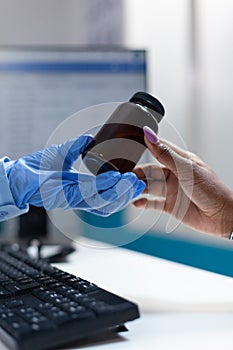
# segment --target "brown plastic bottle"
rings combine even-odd
[[[129,101],[119,105],[99,131],[94,138],[93,142],[89,146],[82,154],[83,161],[87,168],[95,175],[108,171],[113,170],[123,173],[132,171],[135,166],[141,157],[146,148],[144,141],[143,126],[149,126],[157,135],[158,131],[158,125],[165,113],[163,105],[153,96],[145,92],[136,92]]]

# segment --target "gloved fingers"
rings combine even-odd
[[[110,203],[116,201],[118,195],[116,191],[116,186],[119,182],[119,175],[116,182],[113,175],[114,182],[109,182],[110,186],[98,191],[96,182],[93,180],[93,176],[90,177],[92,181],[86,182],[86,187],[83,182],[84,181],[80,181],[78,186],[77,182],[63,181],[63,192],[64,192],[63,196],[65,199],[66,205],[62,204],[63,207],[66,208],[86,210],[90,208],[91,209],[96,209],[101,208]],[[87,180],[86,176],[84,180]]]
[[[111,171],[104,173],[95,176],[87,174],[83,174],[79,173],[78,178],[80,193],[83,199],[92,198],[96,193],[100,193],[109,189],[116,185],[118,183],[122,176],[119,172]]]
[[[61,185],[63,188],[67,185],[68,186],[73,184],[79,188],[80,195],[84,199],[93,197],[96,194],[111,188],[117,184],[121,178],[122,175],[118,172],[114,171],[110,171],[96,176],[88,174],[79,173],[77,172],[64,171],[62,172],[53,172],[52,176],[54,180],[55,179],[59,179],[60,177]],[[73,187],[70,188],[73,189]]]
[[[141,180],[138,180],[138,184],[137,189],[135,185],[135,191],[134,195],[132,199],[136,198],[138,196],[143,193],[144,189],[145,191],[146,186],[145,182]]]
[[[125,208],[131,200],[139,195],[143,190],[145,186],[144,183],[139,183],[139,184],[135,192],[131,190],[131,195],[129,195],[129,192],[125,192],[119,197],[114,201],[107,204],[103,207],[96,209],[91,208],[86,210],[87,211],[93,214],[104,217],[107,217]]]
[[[25,156],[22,158],[27,166],[39,172],[45,170],[56,171],[69,170],[73,164],[79,156],[87,147],[93,140],[93,136],[89,135],[83,135],[79,137],[69,140],[62,144],[58,145],[52,145],[44,149]]]
[[[60,171],[49,172],[40,172],[40,194],[43,204],[46,209],[61,208],[68,209],[66,208],[86,209],[93,206],[98,207],[104,206],[107,202],[100,195],[101,192],[109,191],[108,200],[115,200],[117,194],[110,189],[115,186],[119,181],[121,177],[120,173],[113,171],[107,173],[109,174],[102,174],[97,177],[91,175],[67,171],[60,172]],[[33,202],[36,198],[32,198]]]
[[[121,179],[112,191],[111,196],[111,201],[110,199],[108,191],[101,194],[101,196],[105,200],[105,204],[101,207],[97,208],[90,208],[90,212],[95,213],[93,214],[104,216],[108,216],[122,209],[127,206],[130,201],[135,198],[142,193],[145,188],[145,183],[137,178],[134,174],[128,173],[123,175]]]
[[[121,174],[121,176],[115,186],[111,188],[111,190],[114,195],[115,200],[119,199],[125,194],[127,194],[130,198],[134,196],[138,189],[139,180],[138,180],[137,176],[133,173],[128,172],[128,173]],[[108,198],[109,194],[107,191],[103,191],[102,193],[101,191],[101,195],[106,202],[108,202]]]
[[[66,172],[55,172],[48,178],[45,173],[44,180],[41,176],[40,187],[40,192],[37,197],[35,194],[31,200],[36,206],[41,201],[46,209],[50,210],[56,208],[89,210],[92,211],[96,210],[101,212],[101,215],[107,216],[112,213],[127,205],[129,201],[133,199],[144,190],[145,186],[144,182],[138,179],[135,174],[131,173],[122,174],[115,172],[111,172],[99,175],[95,177],[91,175],[81,174]]]
[[[122,174],[119,181],[111,188],[98,192],[93,193],[92,197],[85,198],[80,203],[75,202],[75,200],[69,203],[71,207],[88,211],[101,216],[108,216],[113,213],[119,210],[124,208],[130,201],[140,194],[144,190],[145,186],[144,182],[140,180],[132,173]],[[75,197],[69,193],[67,197],[76,199],[77,202],[77,196]],[[72,189],[75,190],[75,188]]]
[[[53,172],[41,171],[39,176],[39,180],[40,194],[43,202],[50,202],[49,206],[51,210],[53,205],[55,209],[55,207],[75,207],[79,205],[83,201],[87,201],[89,204],[89,199],[92,198],[102,192],[112,188],[118,183],[121,177],[120,173],[113,171],[103,174],[96,176],[74,172],[68,171],[55,171]],[[51,205],[52,199],[49,199],[49,197],[54,197],[54,204]],[[89,207],[85,204],[85,208]],[[56,193],[59,193],[56,198]],[[92,205],[93,201],[92,202],[88,205]],[[56,206],[56,201],[59,202]],[[94,202],[97,203],[98,199]],[[113,191],[111,194],[114,195]]]
[[[59,145],[58,147],[58,151],[60,155],[64,160],[64,165],[63,170],[68,164],[68,166],[72,166],[73,164],[77,159],[85,150],[89,144],[93,141],[93,136],[91,135],[82,135],[82,136],[69,140],[64,143]]]
[[[84,151],[87,146],[93,139],[93,137],[89,135],[84,135],[77,138],[69,140],[62,144],[56,145],[55,144],[48,147],[43,150],[39,151],[24,158],[30,166],[35,168],[39,171],[47,170],[54,171],[66,171],[70,170],[73,164],[80,154]]]
[[[134,187],[134,194],[137,189],[138,180],[135,174],[131,173],[121,174],[117,172],[112,171],[101,174],[96,177],[84,175],[83,176],[79,175],[79,180],[81,185],[79,186],[80,194],[82,198],[90,207],[94,207],[96,209],[99,207],[103,207],[111,202],[115,201],[126,192],[129,193]],[[86,187],[84,184],[86,179],[87,180]]]

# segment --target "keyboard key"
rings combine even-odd
[[[6,297],[11,295],[8,291],[0,287],[0,299],[4,299]]]
[[[21,300],[16,300],[14,299],[10,301],[5,303],[6,307],[11,308],[9,309],[14,308],[24,305],[23,301]]]
[[[28,291],[41,285],[38,282],[34,281],[31,282],[25,283],[24,284],[14,283],[9,284],[5,286],[5,289],[14,295],[15,294],[20,294],[22,292]]]

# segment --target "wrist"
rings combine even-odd
[[[15,205],[20,209],[24,209],[28,207],[28,204],[23,202],[22,197],[23,189],[20,185],[20,183],[19,179],[22,179],[23,177],[22,171],[16,170],[15,168],[18,161],[14,161],[10,161],[5,164],[5,170],[7,177],[11,194],[14,200]]]
[[[8,159],[10,158],[5,157],[1,159],[0,160],[0,189],[1,187],[0,196],[0,208],[1,206],[0,215],[0,221],[3,221],[15,216],[22,214],[28,211],[28,206],[25,206],[21,208],[19,208],[16,202],[11,189],[10,187],[10,183],[7,172],[10,168],[10,164],[14,163]]]

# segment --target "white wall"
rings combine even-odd
[[[148,0],[125,0],[125,44],[129,46],[146,48],[148,50],[149,66],[148,79],[149,87],[149,91],[160,98],[164,102],[166,109],[166,116],[179,130],[188,143],[188,117],[187,112],[189,96],[189,91],[187,91],[187,85],[189,81],[188,69],[189,49],[189,36],[187,16],[188,16],[188,0],[158,0],[154,1]]]
[[[190,10],[191,0],[125,0],[125,45],[136,47],[140,46],[148,48],[150,61],[149,80],[149,90],[160,98],[165,104],[167,111],[167,119],[173,123],[177,128],[189,149],[196,152],[215,169],[224,182],[233,188],[233,163],[232,159],[233,141],[232,133],[233,123],[233,45],[232,37],[233,31],[233,2],[229,0],[194,0],[197,11],[196,27],[197,65],[193,67],[190,60],[191,48],[191,22]],[[177,138],[161,125],[161,134],[171,139]]]
[[[80,1],[70,0],[0,0],[0,44],[77,44],[81,44],[85,42],[85,32],[84,27],[82,24],[83,12],[83,8]]]
[[[199,81],[202,98],[202,113],[203,129],[202,152],[204,156],[222,179],[226,183],[233,189],[233,138],[232,134],[233,128],[233,32],[233,2],[230,0],[198,0],[199,34]]]
[[[73,45],[120,44],[122,40],[122,4],[121,0],[81,0],[0,0],[0,44],[6,45],[15,44],[21,45],[24,44],[43,45],[50,44]]]

